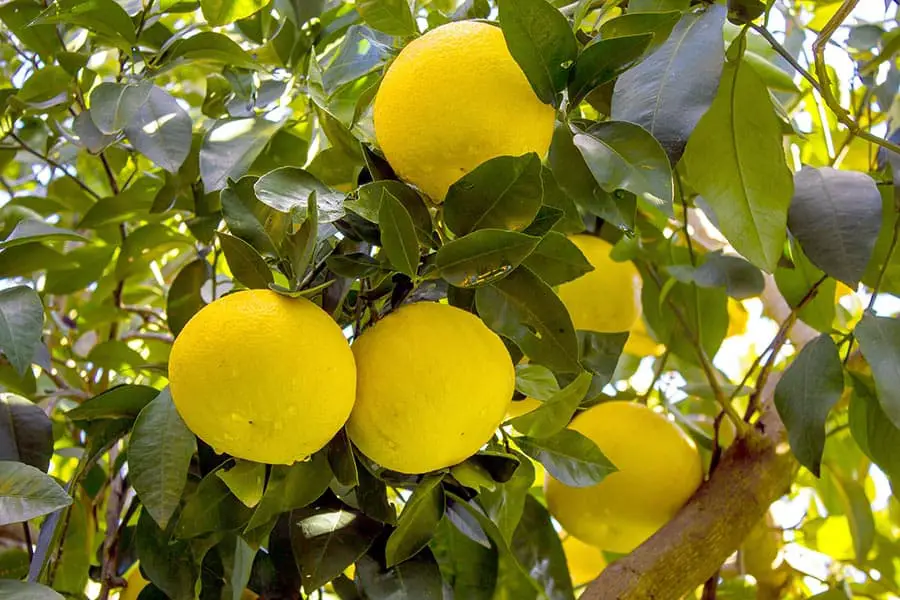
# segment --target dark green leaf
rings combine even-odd
[[[576,131],[573,140],[594,177],[601,187],[609,192],[622,188],[644,198],[671,215],[674,186],[669,160],[659,143],[642,127],[626,122],[609,121],[595,124],[585,132]]]
[[[332,474],[325,456],[319,452],[309,460],[288,466],[280,465],[273,467],[264,495],[246,528],[248,532],[257,527],[265,525],[270,519],[281,513],[307,506],[321,496],[327,488],[332,478]]]
[[[553,290],[526,267],[520,267],[505,278],[489,286],[479,288],[476,293],[476,303],[479,314],[493,330],[515,342],[532,361],[563,372],[576,372],[580,369],[578,365],[578,343],[569,313]]]
[[[153,176],[148,176],[139,180],[125,191],[115,196],[104,198],[95,203],[86,213],[79,223],[77,227],[96,229],[106,225],[122,222],[143,214],[147,214],[152,206],[154,197],[158,190],[162,188],[163,181]]]
[[[440,521],[430,547],[440,565],[443,579],[452,590],[455,598],[464,598],[468,600],[493,600],[496,585],[498,561],[497,552],[491,548],[489,542],[487,547],[472,540],[470,536],[463,532],[452,518]],[[478,523],[466,508],[452,509],[455,503],[451,503],[447,513],[448,517],[452,514],[466,515],[482,531]]]
[[[550,515],[545,507],[529,494],[525,499],[524,510],[521,519],[512,539],[510,546],[518,561],[541,586],[545,590],[548,600],[569,600],[575,598],[567,562],[558,533],[554,528]]]
[[[585,396],[591,384],[592,377],[590,373],[583,371],[571,383],[549,398],[539,407],[533,411],[513,419],[511,423],[518,431],[527,436],[535,438],[544,438],[552,436],[568,425],[581,401]]]
[[[450,186],[444,202],[444,218],[448,228],[456,234],[462,236],[477,229],[492,228],[520,231],[530,224],[542,204],[541,160],[534,152],[517,157],[502,156],[491,159],[483,163]]]
[[[788,214],[788,225],[792,235],[796,238],[812,263],[830,276],[852,287],[856,287],[872,257],[882,220],[881,196],[873,180],[867,175],[859,172],[839,171],[826,167],[818,169],[805,167],[794,175],[794,193]]]
[[[424,549],[414,557],[391,568],[384,568],[376,559],[369,555],[363,556],[357,563],[356,569],[358,585],[365,591],[366,597],[370,600],[394,600],[405,599],[428,600],[439,600],[443,599],[441,572],[430,550]]]
[[[319,229],[317,196],[315,192],[310,195],[307,205],[305,215],[298,215],[299,209],[293,209],[290,219],[295,220],[300,216],[304,219],[302,224],[297,231],[286,236],[283,246],[283,252],[286,256],[291,267],[293,286],[299,287],[312,260],[316,250]]]
[[[688,339],[681,324],[671,318],[671,309],[669,302],[680,308],[686,318],[688,327],[699,335],[701,346],[708,358],[714,356],[726,335],[729,321],[727,310],[727,296],[723,288],[702,288],[693,284],[665,283],[666,295],[662,296],[659,288],[654,285],[644,285],[642,289],[643,315],[657,339],[682,359],[698,364],[697,349]]]
[[[210,26],[220,26],[227,25],[235,21],[246,18],[255,13],[268,4],[270,0],[200,0],[200,5],[204,16]]]
[[[216,475],[224,482],[233,495],[239,499],[244,505],[252,508],[258,504],[263,495],[266,472],[266,466],[261,463],[242,460],[238,460],[231,469],[215,471]]]
[[[261,202],[280,212],[291,213],[305,218],[310,199],[315,193],[315,203],[318,208],[318,219],[320,223],[331,223],[341,218],[344,214],[343,202],[344,194],[331,189],[305,170],[297,167],[283,167],[263,175],[254,185],[254,191]]]
[[[850,399],[849,414],[849,422],[851,433],[862,451],[894,481],[900,481],[900,454],[896,450],[900,444],[900,428],[895,427],[880,406],[873,390],[863,380],[853,377],[853,394]]]
[[[89,110],[78,114],[74,119],[73,124],[74,130],[81,145],[85,147],[90,153],[97,154],[118,140],[118,135],[104,135],[96,126],[91,118]]]
[[[427,246],[434,246],[433,231],[433,225],[430,214],[422,198],[417,192],[407,185],[395,180],[383,180],[366,184],[357,189],[357,200],[348,199],[345,203],[345,208],[374,223],[378,223],[381,200],[385,191],[390,193],[404,205],[413,220],[420,243]]]
[[[260,118],[249,118],[217,121],[205,136],[200,153],[200,171],[205,190],[211,192],[224,188],[228,179],[237,180],[244,176],[252,163],[259,155],[272,137],[281,127],[282,123]]]
[[[388,502],[387,493],[387,488],[384,482],[373,475],[364,467],[358,467],[358,474],[359,484],[355,491],[359,507],[366,515],[386,524],[395,524],[397,516],[394,506]]]
[[[176,535],[183,539],[195,538],[206,533],[221,531],[234,531],[244,526],[251,517],[253,511],[232,494],[225,482],[214,473],[210,473],[200,483],[193,494],[188,497],[181,512],[176,529]]]
[[[419,261],[419,255],[418,240],[412,218],[402,203],[388,191],[384,190],[379,211],[379,222],[382,248],[391,264],[398,270],[411,278],[416,278]]]
[[[22,522],[54,512],[71,504],[73,500],[54,479],[35,467],[20,462],[8,461],[0,461],[0,526]]]
[[[0,393],[0,461],[19,461],[46,472],[53,454],[53,440],[52,423],[44,411],[37,405],[22,397],[7,393]]]
[[[516,366],[516,390],[526,396],[543,401],[549,400],[552,396],[558,392],[560,388],[556,378],[551,370],[541,365],[531,364],[521,364]]]
[[[714,252],[707,255],[702,265],[694,271],[691,280],[698,285],[704,287],[724,287],[727,294],[733,298],[742,299],[760,295],[764,287],[764,278],[761,271],[742,258]]]
[[[41,338],[44,314],[44,309],[39,295],[27,286],[16,286],[0,291],[0,349],[18,373],[23,376],[31,364]]]
[[[500,0],[498,4],[500,25],[510,53],[525,74],[538,97],[546,104],[555,104],[556,94],[565,87],[569,70],[578,53],[576,39],[567,20],[559,11],[544,0]]]
[[[871,368],[876,387],[877,397],[881,408],[895,427],[900,428],[900,322],[896,318],[878,317],[866,313],[856,327],[855,332],[862,352]]]
[[[257,62],[234,41],[224,34],[215,32],[205,31],[193,36],[179,39],[169,48],[166,57],[172,66],[186,62],[202,62],[253,70],[261,68]]]
[[[272,256],[278,256],[278,244],[264,225],[268,220],[273,209],[263,204],[256,197],[252,187],[258,179],[254,177],[246,177],[237,182],[231,183],[220,193],[223,217],[232,235],[240,238],[251,244],[256,250],[265,255]]]
[[[41,584],[28,582],[5,579],[0,579],[0,599],[7,600],[63,600],[64,597],[52,589]]]
[[[812,287],[824,274],[812,264],[799,247],[796,241],[792,241],[790,247],[794,268],[779,266],[775,273],[775,279],[779,290],[790,305],[794,308],[808,294]],[[815,297],[808,301],[799,314],[800,319],[813,328],[823,333],[831,331],[835,315],[835,289],[836,285],[834,279],[828,279],[823,283],[819,285]]]
[[[353,253],[345,255],[335,255],[328,257],[326,263],[329,270],[340,276],[354,279],[359,278],[369,277],[379,273],[382,269],[381,263],[367,254],[359,253]]]
[[[840,398],[843,390],[843,371],[837,347],[829,335],[821,335],[804,347],[778,383],[775,392],[775,404],[779,414],[787,429],[791,448],[798,461],[818,477],[825,443],[825,424],[830,411]]]
[[[190,116],[177,102],[175,98],[159,87],[153,87],[147,100],[137,110],[134,116],[123,128],[125,134],[136,150],[167,171],[174,173],[178,172],[188,155],[192,141],[192,122]]]
[[[419,483],[400,515],[396,528],[387,541],[385,552],[386,566],[391,567],[412,557],[425,547],[434,534],[437,525],[444,515],[445,501],[441,483],[442,475],[428,477]]]
[[[337,481],[344,485],[353,487],[357,486],[359,482],[358,471],[355,460],[353,447],[345,431],[342,429],[332,438],[327,447],[327,456],[330,467]]]
[[[592,331],[581,330],[577,331],[579,341],[579,353],[582,366],[593,374],[593,379],[590,389],[598,391],[611,381],[628,338],[628,332],[612,333],[604,333]],[[589,391],[587,398],[594,396]]]
[[[574,109],[592,91],[598,87],[613,80],[638,63],[654,39],[653,33],[642,33],[640,34],[600,39],[591,43],[583,49],[575,63],[568,86],[570,107]]]
[[[844,511],[847,516],[857,562],[864,563],[874,543],[876,528],[872,507],[861,482],[835,474],[834,478],[839,498]]]
[[[197,259],[185,265],[175,278],[171,286],[167,298],[166,313],[170,331],[177,336],[191,317],[206,305],[201,294],[201,288],[211,276],[211,267],[205,259]]]
[[[573,487],[585,487],[597,484],[610,474],[616,471],[615,466],[606,457],[592,440],[571,429],[563,429],[551,437],[538,439],[523,436],[516,439],[516,443],[524,453],[541,462],[551,475],[564,484]]]
[[[651,133],[661,144],[673,165],[678,162],[694,129],[715,98],[724,59],[722,50],[722,31],[726,14],[725,7],[710,4],[705,10],[697,10],[684,15],[663,45],[639,65],[627,71],[617,81],[612,100],[612,118],[638,124]]]
[[[85,237],[71,230],[59,228],[38,220],[24,219],[17,223],[7,238],[0,242],[0,250],[28,243],[60,240],[75,241],[89,241]]]
[[[85,359],[98,368],[120,372],[133,372],[136,366],[144,364],[144,360],[140,353],[130,347],[123,340],[105,340],[93,346]]]
[[[229,268],[236,279],[245,286],[252,289],[266,289],[274,280],[272,273],[265,261],[251,245],[241,239],[222,232],[218,232],[221,247],[227,261]]]
[[[451,284],[460,287],[476,287],[497,281],[510,273],[538,246],[538,242],[545,243],[538,238],[515,232],[495,229],[478,230],[445,244],[436,254],[435,261],[442,277]]]
[[[752,69],[730,63],[723,70],[719,92],[709,109],[698,124],[685,153],[685,167],[692,185],[712,207],[722,231],[737,251],[758,267],[773,273],[782,254],[787,220],[787,214],[793,184],[784,157],[781,128],[767,89]]]
[[[41,13],[42,6],[29,0],[16,0],[0,6],[0,18],[9,30],[28,48],[35,51],[44,57],[48,57],[60,50],[60,43],[56,33],[56,27],[52,25],[41,25],[33,23],[34,19]]]
[[[158,223],[151,223],[135,230],[128,235],[123,244],[116,262],[115,274],[120,280],[146,269],[151,261],[156,259],[166,252],[177,247],[192,246],[192,239],[170,228]]]
[[[409,36],[417,34],[417,28],[408,0],[359,0],[356,4],[356,8],[363,20],[370,26],[389,35],[398,36]]]
[[[165,592],[165,596],[174,600],[191,600],[194,596],[195,583],[199,575],[199,560],[195,558],[187,542],[179,540],[170,540],[166,533],[161,530],[146,511],[142,511],[135,531],[135,548],[141,571],[156,587]]]
[[[29,107],[39,111],[46,110],[69,102],[71,91],[72,78],[66,71],[56,65],[49,65],[35,71],[24,83],[14,98]]]
[[[119,48],[127,52],[131,52],[131,45],[136,42],[134,25],[125,10],[113,0],[83,0],[78,2],[52,3],[32,24],[57,24],[76,25],[94,32],[110,40]]]
[[[340,506],[319,506],[297,511],[292,516],[291,540],[298,569],[300,570],[304,588],[309,594],[335,578],[367,552],[383,528],[381,524],[356,511]]]
[[[90,118],[100,132],[107,135],[114,134],[130,124],[137,115],[142,106],[148,101],[153,85],[149,82],[143,82],[136,84],[124,84],[105,82],[93,89],[90,96]]]
[[[131,482],[144,507],[162,528],[166,528],[169,520],[179,504],[187,479],[191,458],[196,450],[196,440],[179,415],[168,391],[164,390],[142,410],[135,422],[128,449],[129,474]]]
[[[540,242],[531,254],[525,260],[524,264],[547,284],[551,286],[556,286],[575,279],[593,270],[593,268],[576,245],[565,236],[557,232],[549,232]]]
[[[636,12],[630,9],[626,14],[620,15],[607,20],[600,25],[599,32],[600,38],[607,40],[614,38],[650,33],[653,37],[648,50],[654,51],[667,40],[673,29],[677,24],[682,16],[682,12],[677,10],[661,12]]]

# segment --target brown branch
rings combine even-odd
[[[67,177],[73,181],[87,193],[97,200],[101,199],[101,196],[77,177],[71,173],[62,165],[48,156],[41,153],[31,147],[14,133],[11,131],[7,134],[11,138],[18,144],[21,149],[41,160],[53,169],[57,169]]]
[[[116,574],[116,569],[118,562],[117,541],[117,533],[119,529],[119,517],[123,507],[126,489],[121,473],[117,471],[113,473],[110,482],[110,492],[107,500],[106,519],[106,533],[102,547],[101,588],[97,600],[108,600],[110,589],[114,587],[120,587],[121,583]],[[115,464],[118,452],[115,446],[109,452],[110,465]]]

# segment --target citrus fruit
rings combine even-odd
[[[607,242],[593,235],[579,234],[568,237],[581,251],[594,270],[572,281],[563,284],[559,287],[558,294],[568,310],[576,329],[607,333],[629,331],[633,328],[641,315],[641,276],[632,262],[615,262],[610,256],[612,246]]]
[[[657,356],[663,352],[664,346],[655,341],[649,334],[645,325],[643,318],[638,318],[631,330],[623,350],[626,353],[636,357]]]
[[[408,44],[391,64],[378,90],[374,104],[374,125],[376,138],[387,160],[400,177],[417,186],[435,201],[442,201],[449,186],[462,176],[486,160],[503,155],[517,156],[531,152],[544,156],[549,147],[555,118],[554,109],[538,99],[520,68],[509,53],[501,30],[490,24],[472,21],[460,21],[437,27]]]
[[[349,437],[365,455],[388,469],[409,474],[423,473],[459,463],[476,452],[494,433],[506,414],[514,390],[515,370],[503,342],[473,314],[445,304],[421,302],[402,306],[362,334],[352,347],[357,366],[357,400],[347,426]]]
[[[726,337],[742,335],[746,333],[749,320],[749,314],[745,307],[738,301],[728,297],[727,304],[727,310],[729,321]]]
[[[226,452],[236,457],[264,463],[289,464],[305,458],[325,445],[347,420],[354,401],[356,377],[353,355],[340,329],[327,313],[308,300],[287,298],[268,290],[245,290],[223,297],[206,306],[194,315],[175,340],[169,362],[170,389],[175,406],[189,428],[218,452]]]
[[[571,535],[567,535],[562,541],[562,545],[566,558],[573,586],[578,587],[586,584],[596,579],[605,567],[606,563],[603,553],[599,548],[583,542]]]
[[[596,485],[578,488],[567,486],[548,475],[545,483],[546,499],[550,511],[566,531],[585,542],[606,550],[621,553],[630,552],[669,520],[681,507],[701,484],[703,476],[700,456],[694,443],[684,432],[662,415],[640,404],[618,401],[598,404],[578,415],[569,426],[592,440],[618,469]]]
[[[150,582],[144,578],[140,570],[139,565],[136,561],[128,570],[124,575],[126,586],[119,592],[119,600],[137,600],[141,592]]]

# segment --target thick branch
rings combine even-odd
[[[724,453],[713,475],[697,492],[691,500],[669,523],[630,554],[608,566],[582,595],[582,600],[677,600],[711,577],[730,555],[734,553],[756,524],[763,518],[771,503],[789,490],[796,462],[785,442],[785,431],[772,402],[777,376],[771,376],[762,396],[764,411],[756,426],[747,436],[738,439]]]

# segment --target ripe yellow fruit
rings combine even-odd
[[[606,550],[621,553],[630,552],[674,516],[701,484],[703,477],[700,455],[694,442],[679,428],[662,415],[640,404],[628,402],[614,401],[597,405],[575,417],[569,427],[593,440],[618,469],[597,485],[579,488],[570,487],[549,476],[545,483],[546,498],[549,510],[566,531],[584,541]]]
[[[540,101],[509,52],[500,28],[482,22],[460,21],[438,27],[408,44],[390,66],[378,90],[374,104],[374,123],[376,138],[388,161],[400,177],[416,185],[436,202],[442,201],[450,185],[484,161],[502,155],[518,156],[532,151],[543,156],[549,148],[555,117],[554,109]]]
[[[738,301],[732,298],[728,298],[727,303],[727,310],[729,321],[726,337],[742,335],[746,333],[749,320],[749,314],[745,307]]]
[[[642,281],[639,272],[632,262],[615,262],[610,257],[612,246],[607,242],[595,236],[583,234],[568,237],[581,251],[594,269],[575,280],[563,284],[559,287],[558,294],[568,310],[576,329],[607,333],[630,331],[641,316],[641,291]]]
[[[328,314],[308,300],[287,298],[268,290],[247,290],[228,295],[206,306],[191,319],[175,341],[169,361],[169,382],[174,403],[188,427],[218,452],[226,452],[236,457],[264,463],[287,464],[302,460],[325,445],[347,420],[355,399],[356,375],[353,355],[340,328]]]
[[[578,587],[595,580],[606,566],[606,561],[601,549],[581,541],[573,536],[569,535],[562,540],[562,546],[566,557],[573,586]]]
[[[347,426],[349,437],[365,455],[388,469],[409,474],[424,473],[459,463],[476,452],[494,433],[506,414],[514,390],[515,372],[511,359],[501,340],[475,315],[449,305],[421,302],[400,307],[363,334],[352,346],[356,359],[358,378],[357,400]]]
[[[125,574],[126,587],[119,592],[119,600],[136,600],[142,591],[150,582],[143,577],[140,571],[138,563],[134,563]]]
[[[665,347],[654,340],[648,333],[643,318],[638,318],[631,330],[623,350],[626,353],[637,357],[658,356],[663,352]]]

